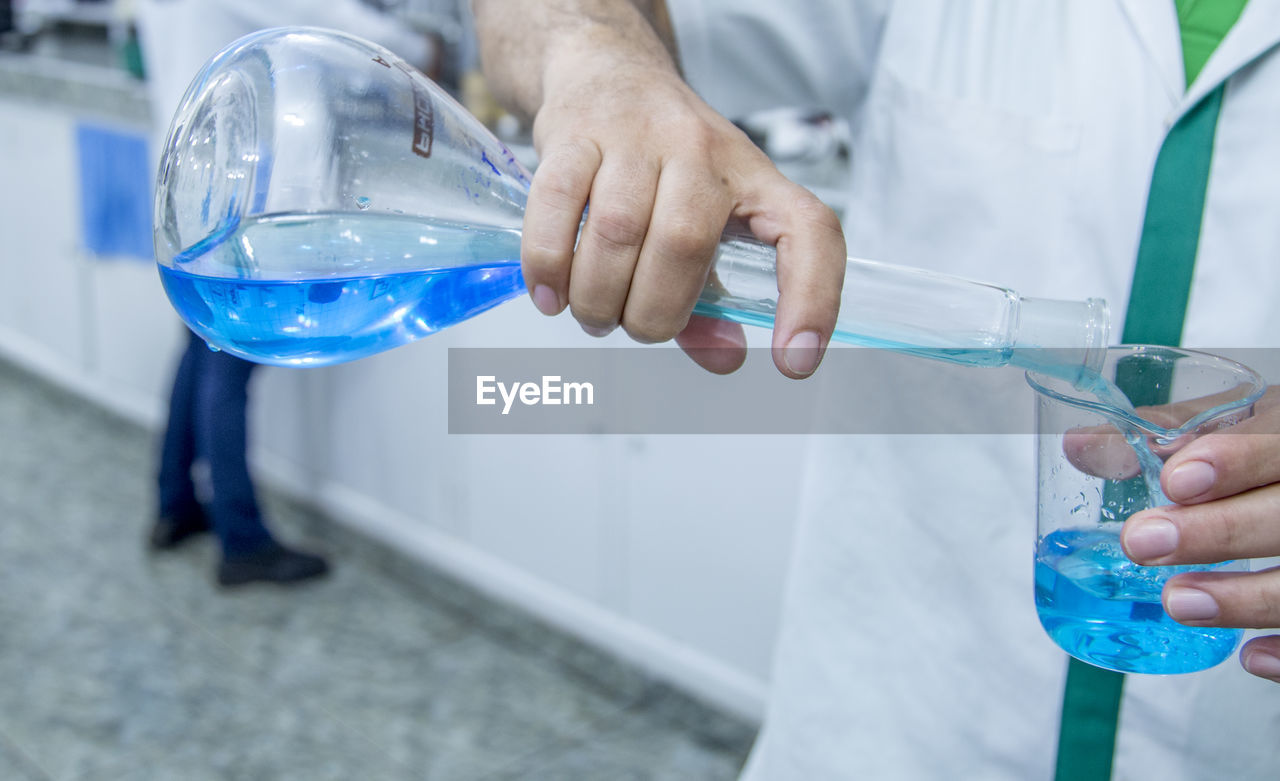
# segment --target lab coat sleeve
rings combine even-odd
[[[770,108],[783,107],[821,108],[855,121],[865,99],[879,51],[884,24],[893,0],[839,0],[781,3],[776,0],[667,0],[685,78],[710,105],[732,119]]]
[[[388,48],[415,66],[424,67],[430,63],[435,53],[431,39],[424,33],[409,28],[400,19],[380,12],[356,0],[274,0],[266,4],[259,0],[220,0],[226,14],[236,17],[248,30],[288,25],[320,26],[339,30],[364,38]]]
[[[275,0],[265,3],[254,0],[139,0],[137,7],[137,18],[147,73],[148,88],[158,133],[164,132],[188,84],[206,61],[222,48],[242,36],[264,28],[295,25],[318,26],[342,30],[385,46],[416,66],[428,64],[434,54],[429,36],[406,26],[400,19],[379,13],[355,0],[326,0],[319,2],[304,0]]]

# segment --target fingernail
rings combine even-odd
[[[534,304],[539,311],[546,315],[556,315],[560,310],[560,306],[557,294],[549,286],[543,285],[538,285],[533,288],[530,294]]]
[[[1172,588],[1166,597],[1164,603],[1167,613],[1177,621],[1199,621],[1213,619],[1219,615],[1219,607],[1215,599],[1207,593],[1198,589],[1184,588]]]
[[[591,336],[599,338],[606,336],[613,332],[617,326],[599,327],[581,325],[582,330]]]
[[[1216,472],[1212,465],[1203,461],[1190,461],[1176,467],[1170,474],[1167,480],[1167,492],[1170,498],[1176,501],[1195,498],[1209,490],[1213,485],[1216,479]]]
[[[1243,655],[1242,664],[1247,671],[1254,675],[1280,681],[1280,659],[1264,651],[1258,650],[1249,650]]]
[[[783,353],[784,363],[791,372],[798,375],[810,375],[816,370],[820,356],[819,352],[820,338],[816,332],[810,331],[803,331],[793,336],[784,349]]]
[[[1136,560],[1149,560],[1169,555],[1176,550],[1179,540],[1179,529],[1166,518],[1152,517],[1130,520],[1123,532],[1122,539],[1124,548],[1130,557]]]

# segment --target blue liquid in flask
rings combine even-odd
[[[199,336],[231,353],[256,362],[288,366],[320,366],[353,360],[410,342],[470,318],[525,291],[519,265],[520,237],[518,231],[376,214],[318,213],[298,215],[266,215],[240,224],[174,257],[174,267],[160,266],[162,282],[179,315]]]

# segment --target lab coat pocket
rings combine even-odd
[[[850,246],[857,254],[988,280],[1034,294],[1043,294],[1047,281],[1043,275],[1061,265],[1060,249],[1081,133],[1080,123],[975,103],[919,89],[883,71],[872,90],[864,122],[858,130],[853,163],[853,188],[846,220]]]

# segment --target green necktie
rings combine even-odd
[[[1175,345],[1180,343],[1198,246],[1216,127],[1226,85],[1220,85],[1185,114],[1166,136],[1154,168],[1122,339],[1123,343]],[[1101,781],[1110,778],[1124,681],[1124,675],[1095,667],[1071,658],[1064,692],[1056,771],[1057,781]],[[1245,0],[1176,0],[1181,25],[1187,83],[1192,82],[1241,12]],[[1129,483],[1108,483],[1105,497],[1123,518],[1131,495],[1143,488]],[[1124,388],[1125,378],[1118,372],[1116,380],[1136,404],[1160,403],[1160,399],[1134,398],[1137,389]]]
[[[1166,136],[1154,168],[1122,340],[1126,344],[1180,344],[1197,252],[1216,127],[1226,85],[1219,85],[1179,120]],[[1099,669],[1071,657],[1064,692],[1056,771],[1057,781],[1103,781],[1110,778],[1124,681],[1123,674]],[[1175,0],[1180,25],[1186,82],[1189,87],[1242,12],[1247,0]],[[1125,506],[1146,487],[1129,482],[1106,484],[1106,499],[1122,518],[1128,515]],[[1161,398],[1142,398],[1139,387],[1128,388],[1122,367],[1117,367],[1116,381],[1136,405],[1161,403]]]

